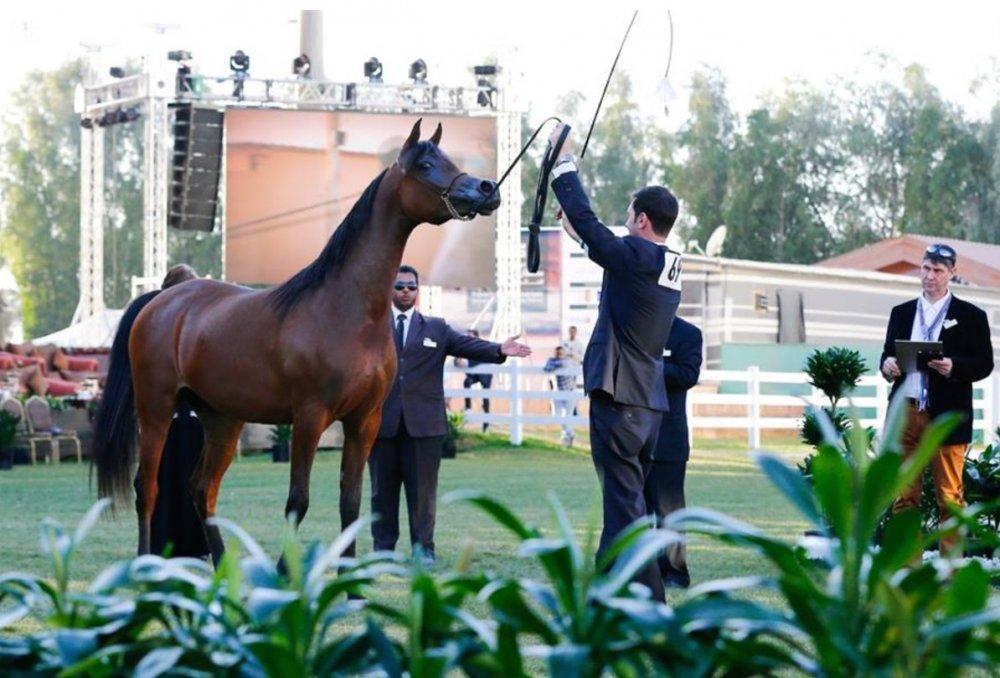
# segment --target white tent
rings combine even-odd
[[[48,335],[32,339],[32,343],[37,345],[46,344],[54,344],[62,347],[85,348],[110,348],[122,314],[123,310],[105,310],[102,314],[96,315],[90,318]]]

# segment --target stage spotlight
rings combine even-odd
[[[372,57],[364,63],[364,76],[372,83],[382,83],[382,78],[383,68],[382,64],[377,57]]]
[[[93,119],[89,118],[82,118],[80,122],[81,127],[85,129],[92,129],[94,125]]]
[[[109,69],[109,73],[111,77],[120,79],[125,77],[126,73],[124,68],[116,66],[114,66]]]
[[[131,122],[137,120],[140,116],[140,109],[136,106],[134,106],[124,110],[124,122]]]
[[[188,61],[192,59],[192,52],[185,50],[173,50],[169,51],[167,56],[168,60],[179,62],[184,61]]]
[[[293,60],[293,66],[292,71],[294,75],[304,79],[309,77],[311,69],[311,63],[309,58],[305,53],[301,54]]]
[[[426,84],[427,76],[427,67],[426,62],[422,59],[418,59],[409,66],[409,77],[413,80],[414,84]]]
[[[240,72],[245,73],[249,72],[250,62],[250,57],[241,50],[237,50],[230,58],[229,62],[230,68],[234,73]]]
[[[97,125],[100,127],[106,127],[114,124],[117,120],[117,112],[108,110],[101,117],[96,120]]]

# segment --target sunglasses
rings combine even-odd
[[[924,251],[928,255],[936,256],[954,260],[957,256],[955,250],[950,246],[943,244],[933,244]]]
[[[394,284],[394,289],[397,291],[401,291],[407,289],[411,291],[415,291],[418,289],[418,285],[414,283],[406,283],[398,282]]]

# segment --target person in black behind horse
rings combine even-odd
[[[196,509],[191,479],[201,459],[204,440],[202,427],[193,410],[193,405],[183,392],[179,394],[177,405],[164,447],[158,475],[158,493],[151,523],[151,552],[160,555],[207,558],[209,553],[203,522]],[[198,277],[194,269],[182,264],[170,269],[164,279],[161,290]]]
[[[663,373],[670,410],[663,415],[650,469],[645,481],[644,492],[647,508],[661,520],[675,511],[685,507],[684,486],[687,462],[690,455],[690,443],[687,416],[687,391],[698,383],[703,356],[703,339],[701,331],[697,327],[677,316],[672,324],[663,359]],[[657,560],[664,588],[688,588],[691,582],[686,560],[686,548],[683,541],[668,546]]]

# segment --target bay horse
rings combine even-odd
[[[301,523],[309,506],[310,473],[320,435],[333,421],[342,421],[345,439],[341,464],[339,511],[343,529],[359,517],[364,466],[380,425],[382,402],[395,377],[396,357],[389,316],[391,290],[408,237],[417,225],[490,214],[501,203],[495,182],[462,173],[440,148],[441,124],[429,139],[420,141],[420,120],[416,121],[395,162],[369,185],[314,261],[284,283],[266,291],[205,279],[193,280],[137,298],[125,312],[114,339],[107,384],[95,424],[93,448],[100,497],[111,497],[119,507],[130,497],[138,446],[137,510],[139,525],[138,554],[150,553],[150,520],[155,503],[160,459],[178,396],[192,402],[206,434],[202,459],[193,479],[196,506],[203,520],[215,515],[220,483],[232,460],[244,422],[293,425],[289,491],[285,511]],[[225,547],[217,526],[205,525],[209,549],[216,565]]]

